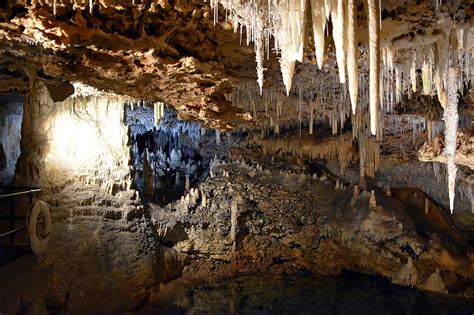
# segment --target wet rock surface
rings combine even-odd
[[[147,305],[139,310],[137,314],[150,314],[161,311],[177,314],[202,313],[282,314],[333,313],[375,313],[379,314],[422,313],[438,314],[445,312],[452,314],[470,314],[474,307],[471,302],[452,299],[442,296],[423,293],[412,289],[394,286],[382,279],[344,272],[341,277],[330,277],[318,275],[301,274],[289,275],[256,275],[242,276],[223,281],[212,281],[200,283],[181,281],[176,281],[162,287],[160,291],[161,296],[156,306]]]

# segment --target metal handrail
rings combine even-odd
[[[5,194],[1,194],[1,191],[0,194],[0,199],[7,199],[13,197],[25,195],[32,194],[36,193],[41,192],[41,189],[35,188],[36,189],[32,189],[21,191]],[[0,192],[2,188],[3,190],[3,186],[0,190]]]
[[[10,236],[11,238],[11,242],[14,243],[15,238],[15,234],[16,234],[26,229],[26,226],[15,228],[15,221],[26,221],[26,217],[22,219],[16,216],[15,215],[15,210],[14,198],[19,196],[23,196],[27,195],[29,198],[29,204],[32,204],[36,194],[37,193],[41,192],[41,189],[34,187],[26,187],[4,186],[0,186],[0,200],[3,200],[11,198],[12,200],[9,219],[4,217],[1,217],[2,220],[9,220],[11,230],[0,234],[0,239]]]
[[[17,228],[13,230],[0,234],[0,239],[2,239],[9,236],[13,235],[24,230],[25,230],[26,227],[24,225],[23,227]]]

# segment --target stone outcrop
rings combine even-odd
[[[471,130],[458,131],[457,139],[456,152],[456,164],[461,165],[468,166],[472,171],[474,168],[474,162],[473,158],[474,152],[474,137]],[[433,162],[446,163],[446,157],[444,153],[445,147],[445,143],[444,138],[442,134],[438,134],[431,142],[426,142],[418,151],[418,157],[421,161],[428,162]]]
[[[184,272],[184,278],[228,277],[233,275],[260,272],[289,273],[300,270],[329,274],[339,274],[343,269],[384,276],[395,283],[440,292],[461,292],[468,287],[474,273],[470,257],[472,250],[464,237],[457,229],[453,228],[449,218],[430,200],[425,206],[425,197],[422,192],[402,189],[392,191],[392,196],[386,196],[379,188],[369,181],[359,196],[354,197],[352,186],[340,191],[334,189],[334,183],[320,175],[321,180],[295,170],[284,175],[278,169],[278,163],[267,164],[264,159],[259,159],[265,169],[255,172],[260,167],[239,162],[220,166],[216,169],[217,177],[208,180],[197,187],[198,191],[162,208],[149,204],[152,219],[158,231],[159,240],[175,250],[178,258],[189,263]],[[206,203],[200,202],[205,196]],[[234,207],[237,211],[234,218]]]

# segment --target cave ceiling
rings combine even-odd
[[[228,129],[249,124],[251,116],[240,109],[232,106],[225,96],[238,86],[253,84],[257,80],[254,46],[246,43],[245,29],[235,32],[233,22],[226,18],[225,9],[221,6],[218,21],[214,24],[214,10],[207,2],[198,0],[182,0],[112,1],[108,0],[82,1],[61,0],[53,1],[8,1],[0,3],[0,92],[17,91],[22,93],[27,91],[32,80],[39,78],[53,86],[69,88],[67,82],[80,82],[99,89],[150,101],[162,101],[176,108],[181,118],[202,121],[206,126]],[[382,29],[380,34],[382,45],[388,44],[398,49],[411,48],[434,41],[446,25],[446,19],[460,21],[468,26],[467,43],[474,43],[472,30],[473,1],[445,1],[441,9],[435,10],[432,1],[405,1],[387,0],[382,2]],[[337,72],[334,43],[329,35],[326,41],[325,66],[319,71],[314,54],[314,40],[309,31],[310,22],[305,24],[306,42],[303,62],[297,64],[293,81],[319,80],[331,83],[328,77],[335,76]],[[357,39],[360,50],[360,72],[367,71],[367,23],[364,7],[360,2],[357,11],[358,26]],[[278,55],[272,52],[264,62],[265,70],[264,87],[283,85],[278,63]],[[289,97],[296,97],[293,90]]]

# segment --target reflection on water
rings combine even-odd
[[[470,314],[474,314],[474,301],[460,301],[451,297],[429,294],[412,289],[392,285],[385,280],[346,272],[343,276],[335,278],[329,277],[301,275],[297,276],[243,276],[221,282],[195,285],[181,281],[177,281],[160,291],[161,299],[159,305],[145,307],[138,313],[145,314],[157,313],[174,314]]]

